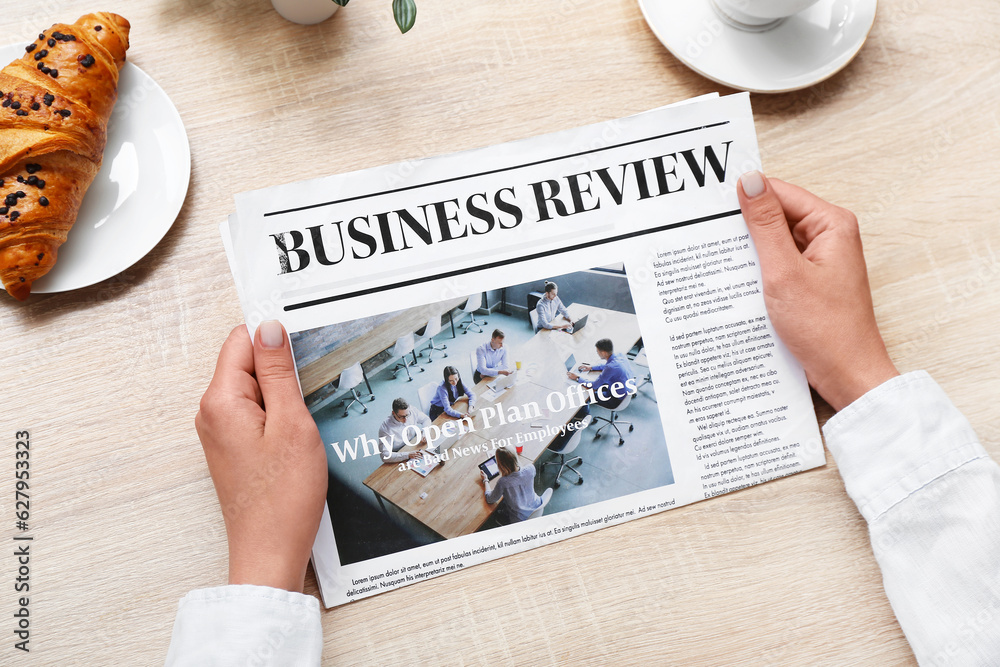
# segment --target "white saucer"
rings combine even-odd
[[[32,284],[31,293],[55,293],[88,286],[118,274],[146,255],[167,233],[179,213],[188,189],[191,165],[189,143],[181,118],[169,98],[153,79],[133,64],[127,63],[120,73],[118,99],[109,122],[107,143],[101,168],[85,196],[75,224],[70,231],[67,242],[60,248],[56,264],[50,272]],[[23,56],[24,44],[0,47],[0,63],[7,63]]]
[[[791,16],[772,29],[761,32],[750,32],[735,28],[718,16],[709,0],[639,0],[640,7],[653,32],[675,57],[701,75],[721,84],[749,92],[776,93],[797,90],[823,81],[845,67],[862,47],[874,22],[878,0],[822,0],[798,14]]]

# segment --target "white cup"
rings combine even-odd
[[[757,29],[768,27],[779,22],[783,19],[800,12],[819,1],[817,0],[711,0],[718,12],[730,22],[749,29]]]

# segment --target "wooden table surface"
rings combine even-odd
[[[1,32],[6,43],[26,39],[51,24],[100,8],[124,14],[133,25],[130,59],[154,77],[174,101],[187,127],[194,161],[190,191],[176,224],[149,256],[111,280],[75,292],[33,296],[26,305],[0,298],[0,374],[4,389],[0,434],[8,458],[0,485],[7,543],[13,535],[13,433],[30,428],[32,440],[31,654],[23,656],[12,647],[14,558],[0,558],[0,612],[8,618],[0,664],[162,665],[178,600],[190,589],[226,583],[227,557],[223,520],[192,421],[222,341],[242,317],[217,229],[238,191],[506,141],[627,115],[710,91],[730,92],[684,68],[651,34],[634,0],[509,0],[503,3],[420,0],[416,27],[402,37],[392,23],[389,0],[357,0],[319,27],[299,27],[281,19],[266,0],[57,0],[48,3],[4,2]],[[324,612],[326,665],[453,664],[900,665],[914,661],[886,599],[862,519],[847,496],[832,459],[826,467],[502,559]],[[1000,348],[995,327],[1000,306],[1000,226],[995,222],[1000,193],[992,158],[1000,153],[999,5],[991,0],[945,3],[882,0],[869,41],[847,70],[808,90],[752,99],[765,169],[855,211],[860,216],[878,320],[900,370],[928,369],[965,413],[994,457],[1000,457]]]
[[[481,452],[490,446],[488,440],[478,433],[470,432],[460,437],[452,447],[458,452],[472,450],[468,455],[450,456],[444,466],[438,466],[425,477],[409,470],[400,472],[395,465],[382,465],[364,480],[364,484],[373,491],[383,504],[388,502],[442,537],[450,538],[475,532],[496,508],[486,503],[477,466],[489,457]],[[403,451],[413,451],[415,447],[406,447]]]

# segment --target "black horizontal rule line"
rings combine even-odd
[[[740,214],[740,208],[715,214],[664,225],[654,228],[627,233],[586,243],[582,243],[505,260],[501,260],[394,283],[284,306],[283,311],[291,311],[372,294],[475,272],[545,258],[578,250],[612,243],[681,227],[693,225]]]
[[[368,198],[397,193],[499,173],[581,156],[678,135],[725,125],[731,122],[727,120],[719,122],[685,129],[617,144],[601,147],[579,152],[496,169],[463,175],[422,184],[418,184],[392,189],[292,208],[264,213],[263,217],[268,217],[296,212],[321,207],[357,201]]]

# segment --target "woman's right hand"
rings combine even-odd
[[[287,334],[280,323],[273,321],[261,323],[252,342],[244,325],[233,329],[220,352],[215,374],[201,401],[195,424],[223,512],[229,545],[229,583],[262,585],[301,592],[308,562],[325,505],[328,480],[326,449],[300,393]]]
[[[829,203],[801,188],[753,171],[741,175],[738,193],[741,208],[760,258],[765,303],[775,331],[803,366],[809,383],[836,410],[842,409],[870,390],[899,374],[890,359],[876,323],[857,219],[850,211]]]

